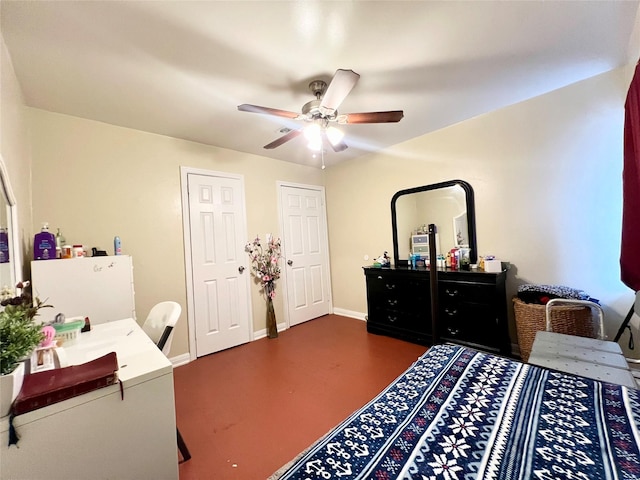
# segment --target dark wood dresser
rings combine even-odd
[[[499,273],[490,273],[479,270],[462,271],[438,270],[438,320],[440,341],[457,343],[510,356],[511,346],[508,330],[507,307],[505,284],[507,273],[506,269]],[[386,335],[416,343],[427,345],[432,345],[431,299],[429,271],[425,268],[414,270],[401,266],[385,268],[364,267],[366,280],[368,309],[367,330],[372,333]]]

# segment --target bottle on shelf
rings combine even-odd
[[[61,234],[60,230],[58,227],[55,237],[56,254],[56,258],[63,258],[62,251],[62,247],[65,245],[66,241],[65,237]]]
[[[56,258],[56,242],[54,234],[49,231],[49,224],[44,222],[41,231],[34,236],[34,260],[47,260]]]

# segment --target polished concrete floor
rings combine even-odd
[[[425,347],[382,336],[366,333],[366,322],[335,315],[327,315],[281,332],[277,339],[263,339],[204,357],[174,370],[177,424],[193,458],[179,466],[181,480],[207,479],[224,480],[228,479],[259,480],[266,478],[353,412],[365,404],[408,368],[417,357],[426,351]]]

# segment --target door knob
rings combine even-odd
[[[292,260],[288,260],[287,263],[290,267],[291,266],[293,265],[293,261]]]
[[[243,266],[239,266],[238,269],[239,273],[242,274],[245,269],[245,267]]]

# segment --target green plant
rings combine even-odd
[[[43,339],[42,326],[35,323],[34,318],[38,313],[38,309],[51,306],[45,305],[38,299],[34,303],[30,294],[24,290],[28,282],[18,284],[17,288],[23,289],[20,296],[4,298],[0,303],[5,308],[0,313],[0,375],[11,373],[19,361],[31,353]]]

